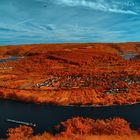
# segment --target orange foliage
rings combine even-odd
[[[131,132],[131,130],[127,121],[123,120],[125,119],[118,118],[103,120],[95,120],[97,121],[87,118],[78,117],[70,119],[65,122],[61,122],[56,128],[59,130],[60,129],[61,134],[64,135],[80,134],[85,135],[85,134],[89,134],[104,135],[102,134],[109,135],[125,135],[123,134],[129,135]],[[61,131],[62,129],[62,133]]]
[[[22,125],[24,126],[20,126],[17,128],[11,128],[8,130],[8,134],[7,137],[8,135],[8,140],[14,140],[21,139],[25,139],[25,140],[32,136],[33,130],[31,127],[26,126]]]
[[[139,43],[121,43],[117,44],[113,43],[109,43],[105,44],[101,43],[89,43],[85,44],[63,44],[33,45],[29,45],[5,47],[0,47],[0,53],[2,56],[7,55],[5,56],[16,55],[23,56],[22,58],[16,61],[8,61],[4,63],[0,63],[0,98],[18,100],[28,102],[52,104],[61,105],[114,105],[118,104],[118,105],[135,103],[140,101],[140,96],[139,92],[140,86],[140,62],[135,59],[126,60],[119,54],[123,54],[133,52],[140,52]]]
[[[42,134],[37,135],[33,135],[33,133],[32,128],[25,126],[20,126],[17,128],[12,128],[8,130],[8,140],[52,140],[89,140],[94,138],[95,140],[99,138],[105,140],[124,140],[124,139],[128,140],[132,139],[137,140],[139,140],[140,135],[134,131],[131,130],[129,126],[128,122],[123,119],[119,118],[110,119],[102,120],[95,120],[97,121],[87,118],[83,118],[77,117],[67,120],[66,122],[62,122],[57,126],[55,128],[58,132],[58,134],[54,136],[53,135],[46,132],[45,132]]]

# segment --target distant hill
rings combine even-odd
[[[37,53],[45,53],[49,51],[53,51],[56,50],[56,51],[60,50],[64,50],[66,49],[70,51],[72,49],[81,48],[91,48],[98,51],[103,51],[115,53],[121,53],[121,54],[125,53],[129,53],[140,52],[140,43],[136,42],[135,43],[131,42],[127,42],[129,43],[74,43],[68,44],[70,43],[60,44],[40,44],[22,45],[5,46],[1,46],[0,49],[0,55],[33,55]]]

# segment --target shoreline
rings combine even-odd
[[[124,104],[118,105],[120,104],[108,105],[64,105],[58,104],[60,105],[53,103],[55,104],[51,103],[42,103],[28,102],[18,100],[12,99],[4,99],[0,98],[0,101],[7,101],[19,103],[27,105],[25,104],[29,104],[44,106],[57,107],[61,107],[59,108],[63,107],[67,107],[82,108],[100,108],[115,107],[125,107],[129,106],[136,105],[140,104],[140,102],[136,102],[129,104]]]

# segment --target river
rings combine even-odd
[[[16,56],[12,56],[7,58],[1,59],[0,58],[0,63],[6,62],[9,61],[15,61],[19,59],[21,57]]]
[[[6,119],[11,119],[21,121],[34,123],[37,125],[34,129],[34,131],[37,135],[37,133],[41,133],[45,131],[53,132],[53,126],[58,125],[60,121],[65,121],[70,118],[77,116],[88,117],[94,119],[103,119],[117,117],[121,117],[125,119],[131,123],[131,127],[134,129],[140,128],[140,103],[132,105],[121,106],[91,107],[84,107],[64,106],[57,106],[41,105],[30,103],[26,103],[14,101],[4,100],[0,100],[0,137],[5,137],[7,129],[10,128],[17,127],[18,125],[19,124],[9,123],[11,122],[6,122]],[[16,60],[19,58],[15,56],[5,59],[1,59],[0,62],[5,62],[11,60]]]
[[[21,121],[34,123],[37,125],[34,130],[35,133],[41,133],[45,131],[46,130],[50,132],[53,132],[53,126],[57,125],[59,122],[64,121],[75,116],[90,117],[88,118],[99,119],[103,119],[117,117],[121,117],[125,119],[131,123],[131,128],[136,129],[140,127],[140,103],[132,105],[120,106],[99,107],[79,107],[69,106],[65,107],[61,106],[56,106],[42,105],[30,103],[26,103],[14,101],[4,100],[0,100],[0,133],[3,138],[6,134],[6,130],[9,128],[13,127],[17,127],[18,125],[13,123],[7,122],[6,121],[7,118]]]
[[[125,60],[129,60],[129,59],[133,58],[139,54],[137,53],[130,53],[121,55]]]

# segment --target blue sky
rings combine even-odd
[[[45,43],[53,43],[76,42],[132,42],[130,41],[136,42],[140,41],[140,0],[0,0],[0,45],[15,44]]]

